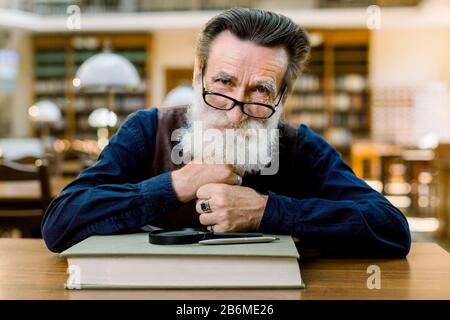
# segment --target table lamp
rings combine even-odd
[[[50,135],[50,127],[61,121],[62,117],[61,112],[58,106],[53,102],[49,100],[41,100],[31,106],[28,110],[29,119],[39,128],[40,135],[43,140],[47,140]]]
[[[194,94],[192,86],[186,85],[180,85],[170,91],[166,96],[164,100],[163,105],[170,106],[185,105],[190,104],[192,103]]]
[[[124,91],[137,88],[141,82],[137,71],[133,64],[123,57],[123,56],[107,51],[95,55],[87,59],[79,68],[76,73],[76,77],[78,84],[78,88],[82,90],[102,92],[107,91]]]
[[[112,111],[106,108],[99,108],[90,113],[88,118],[88,122],[89,126],[97,129],[97,144],[101,150],[108,144],[109,138],[109,128],[115,127],[117,123],[117,115]]]
[[[104,51],[91,57],[84,61],[77,71],[73,82],[80,91],[97,92],[104,92],[108,94],[108,107],[112,112],[115,106],[114,99],[114,93],[117,92],[129,91],[138,88],[140,84],[140,78],[136,69],[132,63],[123,56],[111,52],[110,41],[105,42]]]

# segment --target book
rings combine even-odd
[[[298,261],[299,255],[291,236],[277,235],[279,240],[267,243],[257,243],[214,245],[191,244],[181,245],[162,245],[150,244],[148,240],[148,233],[134,233],[134,234],[99,236],[92,236],[62,252],[60,256],[67,259],[69,276],[66,285],[66,289],[134,289],[157,288],[303,288],[304,284],[301,277]]]

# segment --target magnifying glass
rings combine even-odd
[[[198,243],[199,241],[213,239],[240,238],[257,237],[261,237],[264,235],[261,233],[237,233],[225,232],[223,233],[210,231],[206,229],[194,228],[180,228],[174,229],[157,230],[149,232],[149,242],[153,244],[166,245],[189,244]]]

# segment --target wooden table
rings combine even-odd
[[[66,270],[67,262],[47,250],[42,240],[30,239],[0,239],[0,299],[171,299],[286,299],[450,299],[450,255],[436,244],[430,243],[414,243],[408,258],[391,260],[383,259],[332,259],[318,259],[300,262],[302,276],[308,288],[302,290],[295,289],[209,290],[198,289],[192,290],[66,290],[62,287],[67,278]],[[366,283],[369,276],[366,272],[369,265],[378,265],[381,270],[381,289],[368,289]]]
[[[438,147],[435,149],[436,155],[434,162],[434,168],[437,172],[437,176],[435,180],[438,194],[440,200],[436,209],[437,216],[439,220],[439,229],[437,233],[450,246],[450,197],[447,196],[450,194],[450,143],[440,143]]]
[[[35,201],[40,199],[40,187],[38,181],[0,181],[0,201]],[[74,178],[55,176],[57,177],[52,177],[50,183],[52,195],[54,197],[58,195],[65,186],[71,182]]]

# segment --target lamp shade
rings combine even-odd
[[[173,106],[191,104],[193,100],[194,93],[192,87],[187,85],[180,85],[169,92],[165,98],[163,104],[167,106]]]
[[[90,113],[89,117],[88,118],[88,123],[91,127],[98,128],[114,127],[117,123],[117,117],[115,113],[111,111],[106,108],[99,108]]]
[[[117,91],[137,88],[141,82],[137,71],[131,62],[122,56],[109,52],[105,52],[93,56],[87,59],[78,69],[76,75],[80,89],[104,91],[109,90],[117,90]]]
[[[61,112],[58,106],[53,102],[49,100],[42,100],[31,106],[28,110],[29,117],[33,122],[40,123],[55,123],[61,120],[62,116],[61,117]]]

